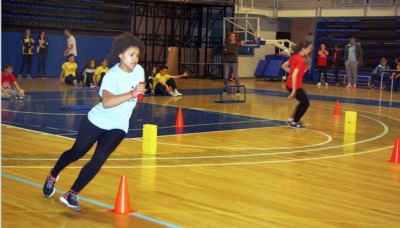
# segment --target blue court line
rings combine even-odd
[[[176,225],[165,222],[160,220],[136,213],[130,213],[129,215],[144,219],[145,220],[153,222],[162,225],[173,228],[181,228],[181,227]],[[4,173],[2,173],[2,176],[13,180],[22,182],[23,183],[35,186],[41,188],[43,187],[43,185],[27,180],[17,177]],[[110,209],[113,209],[114,207],[110,205],[95,201],[91,199],[84,197],[79,196],[79,199],[90,203]],[[65,194],[65,192],[58,190],[56,190],[56,192],[61,194]]]

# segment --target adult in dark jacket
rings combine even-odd
[[[24,33],[24,35],[21,39],[22,51],[22,64],[21,64],[19,73],[18,78],[21,79],[22,79],[22,74],[26,64],[27,64],[27,78],[31,78],[31,74],[32,60],[34,46],[35,42],[33,38],[31,37],[31,33],[30,29],[26,29]]]
[[[224,86],[228,85],[228,83],[231,71],[235,74],[234,75],[236,81],[236,85],[240,85],[240,84],[238,76],[238,55],[239,45],[237,41],[236,42],[236,37],[235,33],[229,33],[228,40],[225,46],[224,47]],[[240,93],[239,87],[236,94],[239,95]],[[226,88],[224,88],[223,93],[226,93]]]
[[[338,75],[340,67],[342,67],[343,63],[343,53],[341,48],[339,44],[337,42],[335,45],[335,51],[333,55],[333,62],[332,66],[335,80],[335,84],[333,85],[338,86],[339,84]]]
[[[345,65],[348,81],[348,83],[346,87],[351,88],[356,88],[357,80],[357,71],[359,66],[362,65],[363,61],[363,52],[360,44],[355,42],[357,41],[353,35],[350,39],[350,43],[346,45],[346,46],[344,54]]]

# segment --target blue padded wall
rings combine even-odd
[[[87,36],[85,35],[74,35],[76,39],[77,43],[78,57],[77,55],[76,61],[78,65],[78,72],[82,71],[87,60],[94,57],[98,62],[100,64],[101,59],[105,57],[110,51],[113,39],[112,37]],[[60,35],[46,34],[49,41],[49,50],[47,62],[46,71],[48,77],[59,77],[62,65],[67,59],[62,55],[67,47],[67,37],[64,35]],[[20,38],[22,37],[22,33],[10,32],[2,32],[2,70],[5,63],[10,63],[14,64],[14,75],[17,76],[19,72],[20,65],[22,61],[22,48],[20,42]],[[36,46],[32,62],[32,69],[31,76],[37,76],[37,59]],[[38,34],[34,32],[32,37],[36,40]],[[23,72],[25,77],[26,74],[26,66]]]
[[[263,76],[263,72],[264,72],[268,64],[269,60],[260,60],[257,66],[256,70],[254,74],[254,76],[258,77],[262,77]]]

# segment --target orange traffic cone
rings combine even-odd
[[[337,115],[341,115],[340,110],[340,105],[339,100],[336,100],[336,105],[335,106],[334,113],[332,114]]]
[[[400,163],[400,137],[397,137],[395,141],[395,142],[391,158],[391,162],[396,163]]]
[[[184,127],[184,123],[183,119],[182,110],[183,109],[179,108],[178,113],[176,120],[176,125],[174,125],[178,128],[182,128]]]
[[[137,211],[130,208],[130,203],[128,189],[126,178],[126,176],[124,175],[122,175],[121,179],[118,193],[114,209],[108,211],[110,211],[119,214],[128,214],[132,212],[137,212]]]

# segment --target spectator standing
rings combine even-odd
[[[322,48],[317,52],[318,54],[317,64],[319,73],[319,81],[317,85],[320,86],[323,84],[326,86],[328,86],[327,74],[328,58],[329,52],[330,51],[326,50],[326,46],[323,42],[320,47]],[[324,77],[324,78],[323,82],[322,80],[322,73]]]
[[[334,81],[335,79],[334,85],[337,86],[339,85],[339,81],[338,76],[340,67],[342,67],[343,61],[342,50],[339,44],[337,42],[335,45],[335,51],[333,57],[333,65],[332,65],[334,76]]]
[[[77,50],[76,41],[75,37],[71,34],[71,30],[69,28],[65,28],[64,33],[67,37],[67,48],[64,52],[64,55],[65,57],[71,55],[69,54],[73,54],[76,58],[77,54]]]
[[[345,51],[344,54],[345,65],[348,82],[347,86],[345,87],[352,88],[356,88],[357,86],[357,79],[358,75],[357,74],[358,68],[361,64],[362,66],[363,52],[360,44],[356,43],[356,39],[353,35],[351,38],[350,36],[350,43],[346,45]]]
[[[34,46],[35,42],[33,38],[31,37],[31,33],[30,29],[26,29],[24,33],[24,35],[21,39],[22,49],[22,63],[20,67],[19,76],[18,74],[18,79],[22,79],[23,70],[24,70],[26,63],[27,65],[27,78],[30,79],[31,77],[32,58],[33,54]]]
[[[48,47],[49,43],[45,33],[44,31],[41,31],[38,36],[37,42],[38,44],[37,48],[38,58],[38,77],[42,77],[44,80],[46,77],[46,66],[48,54]]]

